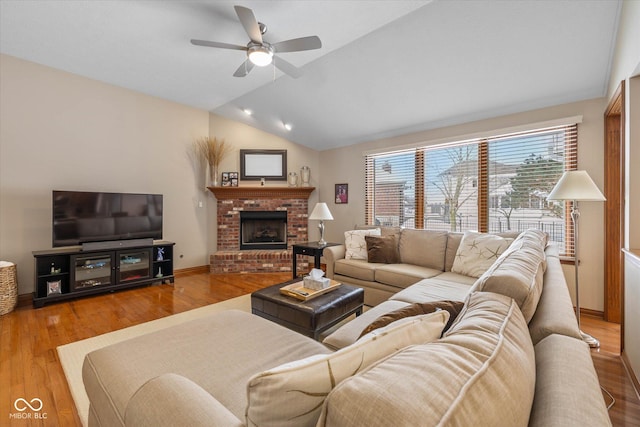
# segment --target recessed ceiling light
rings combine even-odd
[[[242,111],[247,115],[251,116],[253,112],[252,111],[252,110],[246,108],[245,107]]]
[[[287,131],[291,131],[292,129],[292,125],[288,123],[284,123],[284,127]]]

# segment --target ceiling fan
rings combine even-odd
[[[242,6],[234,6],[237,16],[251,40],[246,46],[210,41],[191,39],[191,43],[195,45],[246,51],[247,58],[234,73],[234,77],[244,77],[256,66],[265,66],[272,63],[283,72],[295,78],[301,76],[301,70],[276,55],[277,53],[292,52],[319,49],[322,45],[321,40],[316,36],[311,36],[287,40],[271,44],[265,41],[263,37],[267,30],[266,25],[257,21],[252,10]]]

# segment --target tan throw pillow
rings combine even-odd
[[[246,426],[277,426],[282,427],[315,426],[325,399],[331,390],[343,380],[354,375],[374,363],[408,346],[437,340],[449,318],[448,311],[440,311],[430,314],[403,319],[385,328],[377,329],[353,344],[334,353],[317,355],[279,366],[253,376],[247,384],[248,406],[246,412]]]
[[[399,262],[399,255],[397,241],[395,235],[389,235],[387,236],[365,236],[368,258],[368,262],[375,263],[379,263],[394,264]]]
[[[510,245],[513,239],[504,238],[493,234],[480,233],[467,231],[464,235],[457,250],[451,271],[455,273],[473,277],[480,277],[499,257]]]
[[[381,236],[381,231],[379,227],[374,229],[356,230],[345,231],[345,259],[368,260],[367,251],[367,247],[365,239],[365,236]]]
[[[360,337],[379,328],[384,327],[400,319],[413,316],[431,313],[440,310],[446,310],[450,315],[449,319],[443,330],[443,333],[447,331],[464,306],[464,302],[458,301],[432,301],[434,302],[416,303],[394,310],[379,317],[363,330]]]

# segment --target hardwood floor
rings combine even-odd
[[[65,344],[239,296],[270,285],[288,280],[291,273],[213,275],[202,273],[177,276],[175,285],[163,285],[144,287],[51,305],[36,310],[29,306],[19,307],[11,313],[0,317],[0,426],[81,426],[55,347]],[[602,343],[601,349],[592,355],[602,384],[617,400],[610,413],[614,426],[640,426],[640,401],[634,391],[617,352],[619,345],[619,326],[583,315],[583,329],[599,338]],[[40,398],[44,407],[39,413],[47,419],[19,419],[9,416],[18,412],[13,405],[18,398],[30,399]]]
[[[622,362],[620,355],[620,325],[607,322],[597,317],[581,315],[581,324],[583,331],[599,339],[601,343],[600,349],[591,349],[594,364],[600,380],[601,386],[613,396],[615,403],[609,412],[612,422],[614,426],[640,426],[640,399]],[[605,403],[610,404],[611,398],[604,392]]]

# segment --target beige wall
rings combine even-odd
[[[634,0],[623,0],[622,5],[614,55],[612,63],[607,99],[611,98],[622,80],[624,80],[631,76],[640,74],[640,24],[640,1]]]
[[[175,269],[207,264],[207,208],[199,208],[197,203],[207,196],[198,184],[186,154],[186,148],[195,137],[208,135],[209,128],[209,113],[7,56],[1,55],[0,63],[0,259],[12,261],[18,265],[19,294],[33,292],[33,250],[51,249],[51,190],[56,189],[125,192],[160,193],[164,195],[164,238],[176,242]]]
[[[318,152],[314,150],[294,143],[285,139],[239,122],[233,121],[211,113],[209,119],[209,131],[211,136],[222,138],[233,145],[233,151],[221,162],[220,171],[240,171],[240,162],[239,149],[287,149],[287,168],[289,172],[296,172],[300,181],[300,167],[309,166],[311,170],[311,176],[310,185],[314,187],[318,186],[320,179],[319,171]],[[217,239],[216,218],[216,200],[211,193],[207,198],[210,212],[209,223],[211,239],[209,245],[210,254],[215,252]],[[309,196],[309,210],[313,209],[318,199],[318,189]],[[319,235],[315,227],[309,230],[309,240],[319,240]],[[280,186],[287,185],[286,181],[267,181],[266,186]],[[252,181],[245,181],[240,183],[241,186],[257,186],[260,182]]]
[[[579,128],[579,169],[586,169],[601,189],[603,182],[603,112],[606,105],[604,98],[563,105],[459,125],[364,143],[344,148],[324,151],[320,153],[320,173],[323,178],[319,190],[320,201],[326,201],[336,220],[327,224],[326,234],[327,240],[340,242],[344,239],[342,233],[357,224],[364,224],[365,216],[364,191],[365,183],[363,154],[368,151],[420,144],[435,144],[444,140],[463,139],[478,133],[494,131],[573,116],[582,115],[583,121]],[[581,264],[580,271],[581,307],[602,311],[604,307],[603,300],[603,205],[599,203],[582,203],[580,207],[581,213],[580,227],[583,231],[580,242]],[[333,200],[334,183],[345,182],[349,184],[349,203],[345,205],[336,205]],[[575,287],[572,266],[565,266],[565,275],[572,295]]]
[[[622,80],[626,82],[625,101],[625,160],[626,164],[625,179],[625,248],[640,249],[640,226],[638,222],[640,215],[640,172],[637,166],[640,162],[640,25],[640,1],[625,0],[622,5],[615,52],[613,59],[607,99],[611,98]],[[624,324],[624,350],[637,380],[640,374],[640,334],[637,329],[640,309],[639,266],[627,256],[625,265]]]

